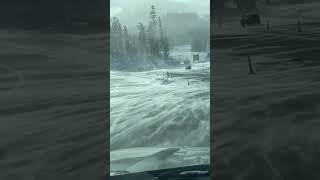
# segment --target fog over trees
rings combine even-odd
[[[143,23],[139,22],[136,27],[138,30],[138,34],[130,33],[126,25],[122,25],[120,21],[117,17],[112,17],[110,27],[110,43],[111,60],[112,68],[121,69],[126,69],[134,67],[146,68],[155,64],[159,61],[169,61],[170,47],[168,40],[166,31],[162,24],[161,18],[157,15],[156,8],[153,4],[150,9],[149,16],[149,25],[144,25]]]
[[[151,5],[149,12],[145,12],[148,19],[148,23],[137,22],[137,24],[134,28],[129,29],[125,24],[122,24],[118,17],[112,17],[110,21],[110,44],[111,68],[120,70],[131,69],[143,70],[164,65],[176,65],[177,63],[170,55],[171,50],[175,45],[184,44],[190,44],[191,50],[200,52],[206,50],[209,39],[209,28],[206,27],[204,22],[199,23],[199,17],[194,13],[169,13],[165,16],[159,17],[156,6]],[[195,18],[186,23],[181,21],[188,15]],[[209,26],[209,20],[206,24]],[[164,17],[165,23],[163,20]]]

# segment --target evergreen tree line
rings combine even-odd
[[[154,60],[161,59],[168,60],[169,56],[170,48],[166,31],[162,24],[161,18],[156,15],[156,9],[154,5],[152,5],[149,14],[149,23],[146,27],[141,21],[137,26],[138,30],[138,35],[130,34],[128,30],[127,26],[121,24],[117,17],[112,17],[110,25],[110,48],[111,62],[113,65],[128,66],[147,65],[156,61]]]

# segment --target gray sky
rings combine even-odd
[[[157,12],[160,16],[165,14],[168,12],[195,12],[201,14],[199,15],[206,14],[210,14],[210,0],[110,0],[110,16],[116,16],[120,19],[121,23],[130,26],[135,25],[139,22],[145,22],[148,17],[149,9],[152,4],[156,6]]]

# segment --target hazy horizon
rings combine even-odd
[[[110,16],[112,17],[116,16],[121,22],[129,27],[134,26],[140,22],[146,23],[148,18],[150,6],[155,4],[157,13],[160,16],[164,16],[165,14],[174,12],[177,13],[181,13],[185,12],[192,13],[196,13],[200,16],[205,15],[210,15],[210,1],[206,0],[195,1],[189,0],[141,0],[137,1],[121,0],[111,0],[110,5]]]

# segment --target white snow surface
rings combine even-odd
[[[163,69],[141,72],[130,72],[110,71],[110,138],[111,150],[117,149],[146,146],[209,146],[210,128],[210,119],[209,115],[210,109],[210,62],[193,63],[193,70],[185,70],[183,66],[173,69]],[[193,55],[182,46],[175,54]],[[168,72],[176,77],[166,78]]]
[[[234,177],[234,179],[254,179],[261,177],[269,180],[278,175],[284,179],[320,179],[312,174],[318,163],[315,159],[319,158],[319,112],[320,107],[319,100],[319,67],[320,38],[319,23],[307,18],[301,19],[301,33],[297,29],[297,18],[282,18],[270,17],[270,30],[267,30],[265,25],[242,28],[237,20],[226,23],[221,26],[215,26],[213,57],[214,61],[214,100],[211,116],[213,120],[212,130],[215,138],[213,151],[215,155],[216,179],[229,179],[227,177]],[[247,55],[250,55],[255,75],[249,75]],[[262,22],[266,21],[266,16],[262,15]]]
[[[57,179],[61,180],[68,179],[99,179],[105,170],[101,164],[106,157],[106,145],[109,140],[106,135],[106,124],[105,120],[108,109],[104,108],[107,101],[105,97],[106,89],[104,89],[106,67],[102,66],[105,62],[105,57],[107,56],[106,45],[107,35],[103,34],[66,34],[31,31],[15,29],[2,29],[0,31],[0,117],[1,121],[0,130],[1,141],[0,145],[1,153],[0,167],[1,167],[0,179]]]

